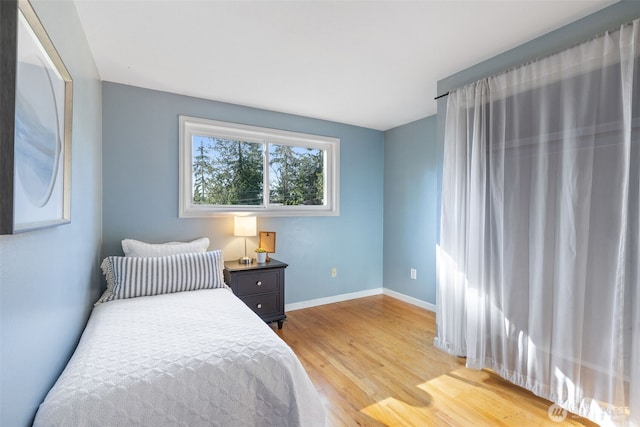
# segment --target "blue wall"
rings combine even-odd
[[[38,406],[66,363],[77,342],[91,307],[99,292],[98,262],[101,243],[101,96],[99,77],[73,3],[72,2],[31,1],[73,78],[74,90],[72,162],[71,224],[12,236],[0,236],[0,425],[15,427],[30,425]]]
[[[212,242],[210,249],[222,248],[227,259],[240,258],[244,249],[243,239],[233,236],[233,221],[231,217],[210,219],[178,219],[178,114],[340,138],[340,217],[298,217],[258,218],[258,229],[277,232],[277,251],[274,257],[287,263],[285,300],[287,304],[382,287],[383,231],[383,133],[374,130],[140,88],[105,82],[103,86],[103,166],[104,174],[103,223],[104,255],[121,254],[120,239],[131,238],[152,242],[191,239],[206,235]],[[257,238],[249,238],[248,249],[257,248]],[[337,278],[331,278],[331,267],[337,267]]]
[[[436,141],[436,117],[432,116],[390,130],[385,132],[384,167],[385,171],[384,190],[384,288],[430,303],[435,305],[435,263],[436,221],[437,202],[436,197],[437,172]],[[417,280],[410,279],[410,268],[417,269]]]

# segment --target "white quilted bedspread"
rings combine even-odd
[[[227,289],[211,289],[112,301],[96,306],[74,355],[39,409],[34,426],[279,426],[325,426],[325,413],[317,393],[298,359],[289,347],[247,307]]]

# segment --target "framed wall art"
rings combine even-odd
[[[0,130],[0,234],[9,234],[70,223],[71,135],[72,109],[72,78],[28,0],[0,1]]]
[[[266,250],[267,253],[266,258],[267,262],[270,260],[269,253],[275,253],[276,249],[276,233],[271,231],[259,231],[259,242],[258,246]]]

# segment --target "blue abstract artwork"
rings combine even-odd
[[[18,18],[15,96],[14,160],[13,165],[14,186],[13,201],[14,231],[22,231],[62,224],[69,222],[70,205],[69,200],[71,113],[71,78],[56,50],[34,12],[27,3],[21,3]]]
[[[26,80],[29,84],[18,85],[16,93],[15,165],[15,172],[28,200],[35,207],[41,208],[46,205],[50,198],[56,180],[62,146],[56,103],[56,98],[51,77],[45,65],[37,57],[28,62],[19,62],[18,67],[19,75]]]

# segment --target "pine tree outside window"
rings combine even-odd
[[[209,120],[184,116],[180,116],[180,217],[206,217],[245,212],[267,216],[302,216],[339,215],[338,202],[339,139],[335,138]]]

